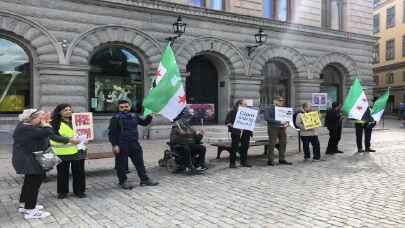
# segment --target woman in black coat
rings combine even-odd
[[[14,142],[13,146],[12,163],[16,173],[24,175],[24,181],[21,192],[20,199],[20,206],[18,211],[23,214],[26,219],[44,218],[50,215],[50,212],[41,211],[44,207],[41,205],[37,205],[38,192],[44,178],[45,172],[35,158],[33,152],[45,150],[49,147],[49,138],[65,143],[69,142],[69,139],[55,135],[49,122],[50,118],[50,114],[36,109],[28,109],[19,115],[20,123],[17,125],[13,135]]]
[[[238,100],[233,107],[228,113],[226,117],[225,123],[228,127],[228,131],[231,133],[232,145],[232,149],[230,155],[230,168],[236,168],[236,152],[239,151],[240,155],[240,163],[242,167],[252,167],[247,161],[247,155],[250,141],[250,137],[253,135],[251,131],[246,130],[242,130],[235,128],[233,128],[233,124],[235,120],[239,107],[246,107],[247,105],[245,100]]]

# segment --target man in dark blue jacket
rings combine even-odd
[[[138,116],[138,114],[130,112],[130,106],[127,100],[120,100],[118,103],[119,112],[112,117],[109,128],[109,140],[112,145],[115,156],[115,167],[121,188],[126,189],[131,189],[134,187],[127,182],[128,158],[129,156],[137,170],[141,186],[154,186],[159,184],[151,180],[146,174],[143,157],[143,151],[138,139],[138,124],[145,126],[151,123],[153,117],[149,115],[144,119]]]

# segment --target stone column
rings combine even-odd
[[[320,92],[320,81],[315,79],[296,79],[294,80],[295,90],[295,97],[296,95],[295,103],[295,107],[301,107],[301,105],[305,102],[311,102],[312,98],[312,93],[316,93]]]
[[[230,79],[231,89],[231,97],[230,101],[231,107],[237,100],[242,99],[249,99],[253,100],[253,105],[255,106],[259,106],[260,100],[260,89],[262,81],[263,80],[259,77],[251,76],[249,77],[246,76],[242,77],[232,78]]]
[[[39,105],[42,109],[52,111],[55,107],[55,106],[61,103],[68,103],[72,105],[75,112],[83,112],[88,110],[89,93],[88,88],[89,88],[88,81],[88,74],[89,66],[82,66],[52,65],[38,65],[39,79]]]

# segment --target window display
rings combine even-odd
[[[0,37],[0,113],[17,113],[22,111],[22,110],[30,105],[31,71],[30,58],[21,46],[10,40],[6,39]]]
[[[110,46],[99,51],[94,55],[91,61],[90,80],[90,107],[91,111],[101,113],[109,113],[117,111],[118,101],[123,99],[129,101],[134,111],[141,112],[141,108],[143,99],[144,84],[143,83],[143,71],[141,62],[134,52],[124,47],[116,46]]]

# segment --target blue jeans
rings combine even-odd
[[[318,136],[301,136],[301,139],[303,143],[304,155],[305,160],[310,158],[310,150],[309,146],[310,142],[312,144],[313,152],[313,159],[318,160],[320,159],[320,145],[319,141]]]

